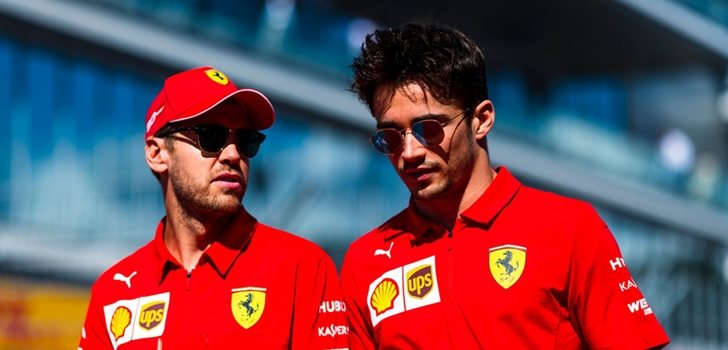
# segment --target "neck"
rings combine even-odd
[[[448,230],[452,230],[458,217],[474,203],[480,198],[493,181],[497,174],[487,161],[485,164],[476,161],[470,176],[466,181],[464,185],[459,188],[453,183],[454,189],[447,194],[437,198],[425,200],[421,199],[414,199],[414,204],[418,212],[429,219],[440,224]]]
[[[202,255],[207,248],[215,241],[219,239],[221,235],[232,223],[237,215],[231,215],[204,221],[199,219],[168,210],[165,226],[164,239],[165,244],[171,255],[189,272],[197,266]]]

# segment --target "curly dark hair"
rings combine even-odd
[[[469,108],[488,98],[487,75],[484,54],[478,46],[461,32],[447,26],[432,24],[409,23],[397,28],[378,30],[368,35],[362,45],[360,56],[355,58],[351,66],[355,75],[350,90],[357,93],[360,100],[365,103],[374,115],[374,106],[388,106],[397,88],[413,83],[418,84],[423,90],[429,92],[439,103],[456,105],[461,108]]]

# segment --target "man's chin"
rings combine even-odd
[[[220,215],[226,215],[235,214],[241,210],[242,210],[242,204],[240,200],[233,196],[226,196],[227,198],[221,198],[210,205],[210,210]]]
[[[410,192],[415,199],[424,201],[437,199],[443,196],[443,190],[432,185],[421,188],[415,189],[410,188]]]

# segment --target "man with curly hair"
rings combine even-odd
[[[353,62],[354,78],[352,87],[376,119],[376,130],[369,138],[377,151],[387,156],[411,194],[409,207],[351,244],[342,266],[342,285],[350,318],[350,349],[503,349],[643,349],[664,347],[669,340],[628,270],[614,237],[591,204],[523,186],[506,167],[495,167],[490,161],[487,138],[495,122],[495,106],[489,99],[484,55],[476,44],[459,31],[440,25],[408,24],[398,28],[375,31],[367,37],[360,54]]]

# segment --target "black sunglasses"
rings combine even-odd
[[[459,117],[467,116],[469,109],[466,109],[446,121],[442,122],[432,119],[423,120],[413,123],[409,129],[414,137],[424,146],[430,146],[440,144],[443,140],[445,135],[444,131],[444,127]],[[403,147],[405,135],[408,133],[407,129],[383,128],[376,131],[370,135],[370,141],[376,150],[382,154],[389,155],[397,153],[401,151]]]
[[[226,145],[231,132],[235,132],[235,144],[240,154],[248,158],[252,158],[258,153],[261,143],[265,140],[266,136],[258,131],[245,129],[231,129],[218,125],[196,125],[176,128],[172,127],[167,130],[160,131],[157,135],[159,137],[165,137],[174,133],[191,130],[195,132],[197,136],[197,145],[203,152],[212,153],[219,153]]]

